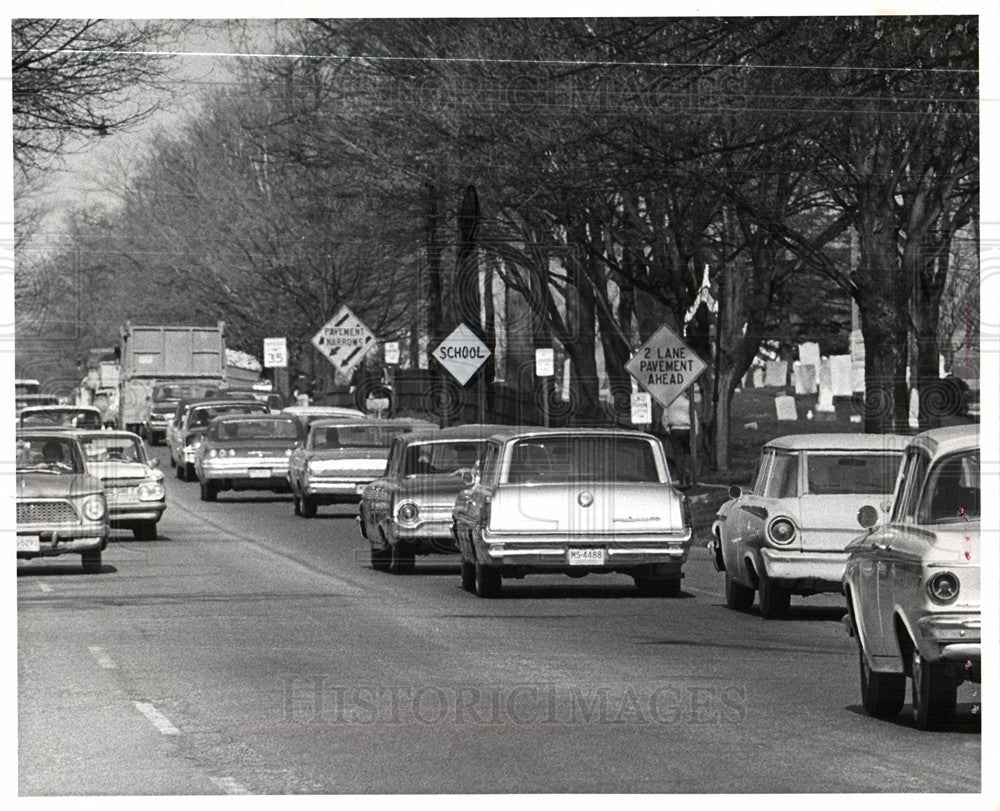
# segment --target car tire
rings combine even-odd
[[[391,547],[391,569],[394,574],[411,574],[415,568],[415,554],[412,546],[404,542],[400,542]]]
[[[300,501],[300,507],[301,515],[306,518],[312,518],[316,516],[317,512],[317,505],[316,501],[313,497],[306,495],[302,495]]]
[[[196,473],[195,468],[193,464],[184,464],[184,475],[183,480],[189,482],[193,482],[196,478]]]
[[[906,678],[904,674],[874,672],[868,664],[860,644],[858,644],[861,695],[863,708],[868,715],[878,718],[891,718],[898,715],[905,701]]]
[[[100,573],[102,569],[102,553],[100,549],[95,551],[87,552],[81,554],[82,565],[84,573]]]
[[[294,515],[298,516],[302,516],[301,501],[298,495],[293,494],[293,509]]]
[[[679,596],[681,588],[681,578],[655,578],[636,576],[633,578],[640,593],[650,596],[663,597],[675,597]]]
[[[787,613],[790,603],[790,592],[785,588],[779,585],[775,581],[762,577],[758,591],[760,612],[762,617],[769,619],[782,616]]]
[[[481,598],[493,598],[499,596],[502,589],[502,576],[499,567],[486,566],[477,561],[474,566],[474,590],[476,595]]]
[[[953,720],[955,715],[957,694],[957,684],[949,665],[942,662],[929,662],[921,656],[918,650],[914,649],[912,663],[912,709],[915,726],[922,730],[934,729]]]
[[[372,569],[382,572],[389,571],[392,561],[392,550],[388,547],[378,548],[372,547],[370,551]]]
[[[152,541],[157,539],[158,535],[157,523],[154,521],[144,521],[132,528],[133,535],[136,540],[145,541]]]
[[[200,482],[200,496],[202,501],[209,502],[217,501],[218,487],[214,482],[210,481]]]
[[[177,463],[175,466],[176,477],[178,480],[185,481],[185,465],[182,463]]]
[[[750,609],[754,601],[755,595],[755,589],[743,585],[735,581],[727,572],[725,575],[725,597],[727,607],[733,610],[740,611],[746,611]]]
[[[461,562],[461,583],[462,589],[468,592],[473,593],[475,589],[475,568],[474,564],[468,561],[463,558]]]

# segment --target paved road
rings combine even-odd
[[[869,719],[859,708],[856,649],[838,622],[843,613],[835,596],[795,601],[788,620],[764,622],[756,613],[738,614],[724,608],[720,580],[703,549],[695,550],[680,599],[641,598],[625,576],[506,580],[502,599],[483,601],[460,590],[456,561],[422,559],[411,577],[373,572],[349,508],[326,508],[312,521],[295,517],[287,496],[222,494],[217,504],[200,503],[196,487],[168,476],[168,505],[158,541],[142,543],[116,534],[100,576],[83,576],[77,558],[18,563],[20,792],[27,795],[76,794],[536,792],[979,792],[980,730],[972,684],[961,687],[958,723],[948,731],[921,734],[911,726],[908,705],[895,723]]]

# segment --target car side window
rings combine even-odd
[[[895,502],[891,522],[913,523],[916,519],[916,513],[920,494],[930,461],[920,449],[913,449],[907,456],[901,476],[901,486]]]
[[[499,454],[499,447],[493,444],[487,444],[483,452],[482,460],[480,466],[480,481],[485,484],[491,484],[495,478],[497,469]]]
[[[752,489],[753,494],[763,496],[765,487],[767,481],[770,464],[774,457],[774,451],[766,451],[762,454],[759,466],[757,476]]]
[[[798,494],[798,455],[789,453],[775,453],[770,466],[770,470],[764,490],[764,497],[769,498],[784,498],[793,497]]]

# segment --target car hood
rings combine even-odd
[[[89,473],[104,481],[131,480],[157,478],[162,478],[162,474],[146,465],[138,462],[112,461],[104,462],[88,462],[87,466]]]
[[[57,474],[35,473],[17,473],[17,498],[21,499],[42,498],[73,498],[103,492],[103,486],[100,480],[89,474]]]

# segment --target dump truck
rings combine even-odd
[[[172,388],[163,384],[189,384],[204,387],[223,387],[226,380],[225,323],[221,322],[214,326],[159,326],[135,325],[128,322],[121,329],[120,364],[119,426],[152,439],[152,416],[155,411],[160,417],[170,405],[154,398],[154,392],[170,393]]]

